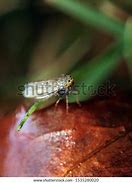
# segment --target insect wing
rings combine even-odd
[[[49,81],[45,81],[33,82],[25,84],[25,89],[23,93],[24,97],[27,98],[42,99],[46,99],[56,94],[58,90],[58,86],[56,81],[54,80],[47,80]]]

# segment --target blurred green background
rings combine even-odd
[[[109,80],[115,84],[117,89],[126,92],[124,93],[131,92],[132,80],[132,20],[131,16],[132,10],[132,1],[128,0],[125,1],[121,0],[91,0],[25,0],[0,0],[0,59],[1,63],[0,72],[0,94],[1,104],[9,107],[14,106],[24,99],[22,96],[18,95],[18,87],[28,81],[33,81],[51,79],[60,76],[61,74],[70,73],[74,78],[76,83],[80,85],[83,81],[88,86],[92,86],[96,89],[107,80]],[[88,100],[91,96],[90,90],[85,96],[80,91],[79,99],[82,101]],[[75,97],[73,96],[69,97],[69,102],[75,102]],[[82,90],[81,86],[78,90]]]

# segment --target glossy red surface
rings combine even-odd
[[[82,104],[82,108],[75,104],[70,104],[68,114],[66,114],[65,104],[61,103],[58,106],[56,110],[55,110],[54,106],[35,112],[26,123],[21,131],[17,133],[16,128],[23,116],[26,110],[24,106],[20,106],[11,114],[1,117],[0,122],[1,125],[0,130],[0,175],[3,176],[132,176],[132,125],[131,121],[132,117],[132,104],[130,100],[121,96],[119,97],[115,97],[104,99],[96,99]]]

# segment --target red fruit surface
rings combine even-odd
[[[17,132],[16,129],[26,110],[23,105],[18,107],[15,112],[1,117],[0,120],[1,127],[0,128],[0,176],[132,176],[132,104],[130,99],[122,96],[106,98],[98,98],[82,104],[81,108],[75,104],[69,104],[69,113],[66,114],[65,104],[63,102],[58,105],[57,109],[55,109],[54,105],[46,109],[41,109],[33,114],[26,123],[20,132]]]

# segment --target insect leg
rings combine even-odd
[[[72,93],[76,95],[76,102],[79,106],[80,108],[81,106],[81,104],[79,100],[79,91],[77,90],[73,90]]]
[[[69,106],[68,103],[68,95],[66,95],[66,112],[68,113]]]
[[[80,108],[81,106],[81,104],[79,100],[79,95],[77,94],[76,98],[76,102],[79,106]]]
[[[39,102],[35,102],[29,109],[22,120],[21,121],[17,128],[17,132],[18,130],[19,132],[27,120],[31,115],[33,112],[37,110],[42,103],[43,102],[37,101]]]
[[[59,102],[60,102],[61,98],[60,98],[56,101],[55,106],[56,108]]]

